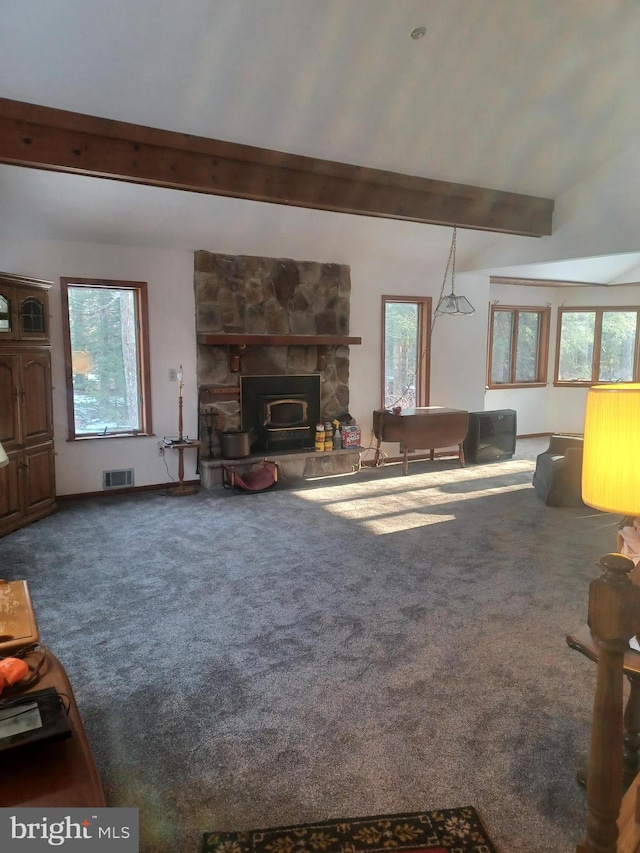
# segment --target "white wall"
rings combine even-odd
[[[177,382],[169,382],[169,369],[183,365],[185,378],[184,393],[184,434],[195,435],[197,431],[193,278],[193,256],[190,252],[72,243],[59,243],[30,240],[14,240],[0,247],[3,270],[54,281],[50,296],[51,311],[54,432],[56,459],[56,488],[59,495],[76,494],[102,490],[102,471],[133,467],[136,486],[165,483],[172,477],[177,479],[177,453],[167,451],[164,459],[158,455],[157,438],[178,433],[178,405]],[[59,279],[70,276],[128,280],[142,280],[148,282],[150,342],[152,415],[155,437],[110,437],[80,441],[68,441],[67,413]],[[185,479],[195,478],[195,451],[185,453]]]
[[[169,369],[184,365],[184,433],[196,435],[196,359],[192,251],[61,242],[15,237],[0,244],[1,268],[5,271],[52,280],[52,339],[57,492],[61,495],[100,491],[103,470],[134,467],[136,486],[163,484],[169,479],[164,460],[157,453],[157,440],[177,432],[177,385],[169,381]],[[68,442],[67,417],[59,278],[72,276],[144,281],[148,282],[151,364],[151,388],[154,437],[112,438]],[[370,439],[373,410],[380,406],[381,330],[382,294],[431,295],[435,303],[441,287],[451,238],[451,229],[430,228],[417,253],[396,254],[398,247],[416,246],[419,225],[313,212],[316,229],[304,232],[304,239],[273,227],[274,238],[265,245],[264,230],[257,230],[259,248],[245,231],[221,247],[214,239],[197,248],[241,254],[255,254],[350,263],[352,287],[350,334],[362,337],[363,345],[351,347],[351,413],[362,426],[364,444]],[[488,276],[460,276],[455,290],[468,296],[478,311],[473,317],[439,318],[434,329],[432,359],[431,404],[482,410],[488,293]],[[185,453],[185,478],[195,477],[195,453]],[[343,228],[353,228],[352,244],[344,235],[337,239],[336,217]],[[165,455],[170,475],[177,477],[177,460],[169,451]],[[327,224],[326,245],[318,225]],[[371,239],[362,238],[368,228]]]
[[[583,287],[556,289],[555,306],[582,307],[586,305],[620,307],[640,307],[640,286],[627,286],[599,287],[581,288]],[[549,391],[549,406],[551,429],[557,432],[583,432],[584,416],[587,392],[587,388],[578,388],[554,387],[550,384]],[[550,366],[550,383],[553,382],[554,362]],[[552,343],[555,358],[555,337]]]
[[[0,270],[54,280],[51,299],[57,491],[61,495],[100,491],[103,470],[133,467],[137,486],[162,484],[177,476],[177,459],[166,453],[169,475],[157,450],[157,439],[177,432],[177,385],[169,381],[169,369],[184,366],[184,432],[196,435],[196,356],[193,285],[193,250],[108,245],[99,243],[59,242],[16,234],[0,239]],[[381,335],[381,295],[431,296],[436,305],[450,248],[451,229],[402,222],[234,201],[245,213],[232,228],[228,221],[208,222],[209,237],[192,249],[350,264],[352,285],[350,334],[362,337],[362,345],[351,347],[351,413],[362,427],[364,445],[370,442],[373,410],[380,406]],[[68,442],[59,278],[72,276],[147,281],[149,290],[152,410],[155,438],[119,438]],[[517,409],[519,434],[582,430],[586,390],[556,388],[485,392],[489,299],[499,299],[506,304],[553,304],[549,376],[552,383],[557,306],[561,300],[568,304],[640,304],[640,287],[560,289],[489,286],[489,272],[466,272],[479,255],[485,234],[463,231],[458,233],[458,269],[455,292],[467,296],[477,311],[470,317],[439,317],[434,327],[431,358],[431,404],[476,411],[509,408]],[[521,238],[486,234],[487,244],[521,243]],[[195,477],[195,453],[185,453],[186,478]]]
[[[519,435],[533,435],[555,430],[550,426],[549,399],[549,382],[544,388],[537,388],[486,390],[484,405],[485,410],[504,409],[514,409],[517,413],[517,429]],[[553,308],[555,289],[551,288],[494,284],[490,286],[490,302],[508,306],[537,307],[552,306],[551,318],[550,365],[548,376],[552,382],[553,370],[552,364],[555,351],[555,321],[556,313]],[[485,366],[483,382],[486,383],[487,375]]]
[[[490,302],[527,307],[551,305],[551,317],[547,384],[544,388],[487,390],[485,397],[485,410],[511,408],[518,412],[518,431],[520,435],[548,432],[583,432],[587,388],[554,387],[558,308],[563,306],[574,307],[597,306],[640,306],[640,285],[584,287],[534,287],[510,285],[490,285]]]
[[[495,240],[488,240],[475,257],[475,269],[491,269],[498,274],[502,268],[518,265],[578,258],[589,258],[639,252],[640,209],[637,203],[637,189],[640,182],[640,143],[628,149],[566,192],[556,200],[553,217],[553,235],[535,240],[515,237],[506,240],[495,234]]]
[[[439,253],[422,265],[390,263],[374,256],[366,259],[359,259],[352,264],[351,334],[363,336],[363,345],[350,349],[351,370],[350,375],[351,413],[362,426],[362,442],[366,447],[372,439],[372,412],[381,406],[382,295],[413,296],[432,296],[434,310],[440,290],[446,262]],[[472,410],[483,410],[484,372],[488,294],[488,276],[459,276],[455,292],[467,295],[477,312],[469,317],[439,317],[434,325],[431,354],[431,385],[430,404]]]

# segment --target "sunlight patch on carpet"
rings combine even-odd
[[[330,504],[321,500],[317,501],[312,493],[300,493],[298,496],[313,503],[320,503],[323,509],[330,513],[346,520],[359,522],[371,532],[380,535],[427,526],[456,519],[456,513],[444,514],[436,509],[440,507],[487,497],[487,490],[462,492],[442,492],[432,488],[428,494],[423,491],[408,490],[399,495],[386,496],[383,503],[378,495],[364,495],[360,497],[345,495],[343,499]],[[499,494],[505,494],[531,489],[529,482],[500,487]]]

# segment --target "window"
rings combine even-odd
[[[152,433],[151,416],[146,282],[101,281],[84,279],[61,279],[68,401],[69,439],[76,439],[103,436],[148,434]]]
[[[428,389],[431,301],[431,297],[401,297],[383,296],[383,360],[382,371],[383,383],[382,396],[383,406],[387,408],[396,405],[406,408],[428,405]]]
[[[601,382],[640,382],[638,346],[639,308],[604,308],[559,308],[558,343],[556,357],[556,384],[585,385]]]
[[[547,371],[550,308],[518,307],[493,305],[491,309],[488,378],[488,384],[490,388],[509,386],[541,385],[546,383]]]

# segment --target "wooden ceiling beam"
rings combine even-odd
[[[330,211],[533,236],[551,235],[554,200],[440,181],[301,156],[106,119],[0,98],[0,163],[98,177],[167,188]]]
[[[578,281],[559,279],[537,279],[507,276],[490,275],[490,284],[500,284],[524,286],[547,287],[605,287],[609,285],[603,283],[588,281]]]

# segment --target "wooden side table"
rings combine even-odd
[[[26,696],[30,692],[53,687],[68,698],[69,706],[68,718],[72,733],[70,737],[20,746],[3,753],[0,774],[0,807],[59,807],[63,808],[84,807],[106,807],[106,802],[93,757],[70,683],[62,666],[55,656],[48,652],[38,681],[22,693],[13,695]]]
[[[629,786],[640,769],[640,653],[630,648],[624,653],[624,673],[629,683],[629,694],[624,712],[624,728],[623,751],[624,772],[623,781],[625,789]],[[589,659],[597,663],[599,658],[599,649],[597,643],[593,638],[589,626],[584,624],[578,631],[567,636],[566,640],[569,647],[581,653]],[[577,774],[579,783],[583,784],[586,777],[586,771],[582,767]]]
[[[170,448],[178,450],[179,457],[178,464],[178,474],[179,480],[178,485],[168,490],[167,494],[174,496],[181,496],[192,495],[197,493],[199,487],[194,484],[188,484],[184,482],[184,460],[183,458],[184,450],[188,448],[200,448],[200,441],[186,441],[170,444]]]

